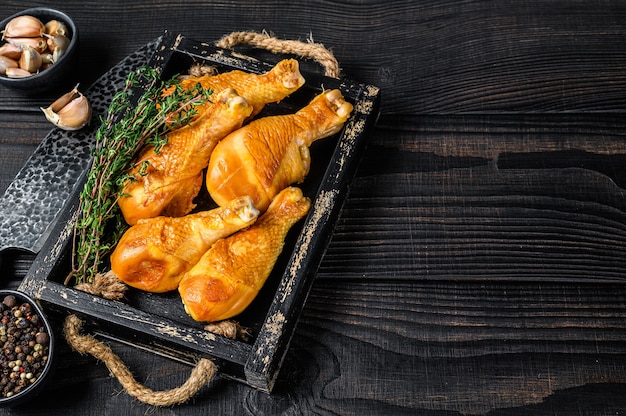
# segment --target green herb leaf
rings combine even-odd
[[[137,179],[127,171],[133,166],[133,160],[144,146],[150,146],[157,153],[167,144],[167,132],[190,123],[197,113],[197,107],[210,101],[212,91],[199,85],[187,90],[180,87],[176,76],[164,82],[160,79],[160,73],[151,67],[143,67],[128,75],[123,90],[114,95],[106,117],[100,117],[101,125],[96,133],[95,143],[91,153],[93,158],[79,201],[79,218],[74,227],[74,249],[72,253],[72,270],[65,283],[92,283],[96,275],[104,267],[106,258],[128,227],[123,218],[116,200],[127,195],[122,194],[123,187],[129,181]],[[133,105],[132,92],[140,88],[144,91]],[[139,170],[140,175],[146,173],[148,166],[144,163]],[[172,87],[173,93],[164,96],[163,91]]]

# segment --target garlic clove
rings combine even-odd
[[[57,113],[56,113],[59,118],[57,126],[66,130],[76,130],[81,128],[89,123],[91,116],[91,107],[86,97],[81,94],[80,96],[74,99],[66,106]]]
[[[5,75],[8,68],[18,68],[18,62],[8,57],[0,55],[0,75]]]
[[[9,43],[5,43],[0,46],[0,56],[4,56],[10,58],[14,60],[19,60],[20,57],[22,52],[22,48],[19,46]]]
[[[42,66],[46,64],[52,64],[55,62],[52,54],[50,53],[43,53],[45,54],[41,54],[42,62]]]
[[[28,77],[32,75],[30,72],[18,67],[7,67],[5,71],[6,76],[10,78],[23,78]]]
[[[6,40],[10,43],[23,49],[27,46],[30,46],[37,50],[40,53],[44,53],[48,46],[46,40],[42,37],[36,37],[30,38],[23,37],[19,38],[11,38]]]
[[[23,38],[41,37],[45,30],[45,25],[36,17],[27,15],[23,15],[14,18],[8,22],[3,31],[3,39],[14,38]]]
[[[60,121],[60,126],[65,128],[68,130],[73,130],[81,128],[87,124],[90,120],[91,110],[88,100],[84,95],[80,95],[79,97],[73,100],[57,114],[58,114]]]
[[[55,50],[52,55],[52,61],[54,62],[58,62],[61,57],[65,54],[66,50],[64,49],[59,48]]]
[[[47,108],[41,108],[48,120],[56,126],[65,130],[77,130],[83,127],[89,123],[91,116],[91,107],[86,97],[78,91],[78,84],[73,90],[60,97]]]
[[[49,20],[45,25],[44,33],[51,35],[68,36],[68,31],[67,27],[64,23],[57,20]]]
[[[64,94],[55,100],[48,108],[53,112],[58,112],[67,105],[80,94],[78,90],[79,84],[77,84],[72,90]]]
[[[19,67],[31,73],[37,72],[41,66],[42,62],[42,58],[40,53],[36,50],[30,46],[26,46],[23,51],[21,56],[19,60]]]
[[[46,41],[48,48],[51,52],[55,52],[58,49],[67,50],[70,43],[70,39],[65,36],[57,35],[48,35],[44,35],[47,39]]]

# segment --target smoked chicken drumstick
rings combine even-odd
[[[179,84],[184,88],[192,88],[199,83],[204,88],[214,90],[211,101],[200,106],[198,113],[188,125],[168,133],[168,143],[156,154],[150,146],[142,152],[131,172],[133,180],[126,183],[122,192],[125,196],[119,199],[119,205],[126,221],[131,225],[141,218],[150,218],[158,215],[177,216],[185,215],[194,208],[193,200],[197,195],[202,185],[202,171],[208,164],[210,155],[217,143],[230,132],[240,127],[244,121],[260,111],[266,104],[280,101],[302,86],[305,81],[299,71],[299,66],[297,60],[289,59],[280,62],[265,74],[256,74],[235,70],[216,75],[185,79]]]
[[[207,75],[196,77],[187,77],[180,81],[179,85],[185,89],[192,89],[199,83],[203,88],[218,91],[228,88],[233,88],[254,108],[251,117],[257,114],[269,103],[279,102],[300,88],[306,82],[299,70],[299,63],[294,59],[286,59],[279,62],[269,71],[261,75],[235,70],[215,75]],[[165,94],[172,90],[171,87]]]
[[[254,207],[249,196],[231,201],[227,206],[174,218],[160,216],[142,220],[128,229],[121,238],[110,258],[112,272],[121,280],[130,286],[150,292],[164,292],[176,289],[183,273],[191,268],[216,241],[252,224],[260,213]]]
[[[179,291],[186,311],[194,320],[212,322],[230,318],[240,313],[251,303],[271,272],[278,257],[282,250],[287,233],[294,224],[308,213],[311,203],[309,199],[303,196],[302,191],[295,187],[288,187],[276,196],[264,214],[250,227],[218,241],[205,253],[194,267],[184,274],[179,285]]]
[[[133,225],[140,219],[151,218],[159,215],[178,216],[184,215],[193,209],[193,200],[202,186],[202,170],[206,167],[209,157],[217,142],[230,132],[240,127],[244,121],[251,113],[252,109],[247,102],[232,89],[226,89],[212,98],[212,102],[204,108],[202,114],[191,123],[169,133],[167,142],[157,154],[151,146],[146,147],[135,162],[130,173],[133,179],[126,182],[118,203],[125,220],[128,224]]]
[[[316,140],[330,136],[340,131],[353,109],[353,105],[346,101],[339,90],[327,90],[317,96],[305,107],[293,114],[270,116],[257,119],[231,133],[217,144],[210,158],[206,181],[207,189],[213,200],[219,205],[228,203],[231,199],[245,195],[251,196],[256,207],[262,212],[267,208],[274,196],[287,186],[302,181],[309,172],[310,162],[309,146]]]

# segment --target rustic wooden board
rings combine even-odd
[[[61,5],[83,25],[82,82],[85,86],[128,54],[168,29],[196,38],[214,40],[234,30],[267,30],[286,40],[312,38],[332,49],[347,76],[382,87],[381,116],[318,274],[273,394],[268,396],[238,383],[216,381],[184,408],[152,409],[125,395],[104,366],[66,350],[52,390],[39,402],[18,410],[23,415],[110,414],[120,415],[171,414],[327,414],[544,416],[563,415],[605,416],[623,413],[626,407],[625,286],[605,280],[624,277],[612,235],[624,236],[614,220],[622,215],[610,189],[621,195],[621,187],[610,182],[620,177],[589,167],[554,167],[541,182],[530,158],[521,170],[496,165],[511,155],[539,152],[571,163],[582,160],[571,151],[584,151],[609,162],[623,153],[626,86],[625,7],[623,0],[555,1],[472,1],[466,0],[341,2],[337,1],[179,2],[167,0],[124,2],[66,1]],[[37,114],[37,102],[3,90],[0,102],[0,161],[19,143],[33,148],[49,129]],[[187,366],[113,342],[113,346],[141,381],[158,390],[180,385],[190,373]],[[493,269],[486,261],[462,264],[450,261],[478,254],[491,260],[526,259],[548,241],[557,253],[568,253],[566,244],[593,240],[592,254],[571,271],[574,279],[603,279],[581,284],[566,278],[569,257],[548,259],[549,275],[524,264]],[[559,227],[560,242],[541,228],[524,241],[530,252],[484,240],[483,231],[497,232],[512,242],[520,230],[509,221],[515,211],[537,231],[539,211],[529,209],[543,200],[553,206],[553,212],[577,216],[584,228],[576,235],[572,226]],[[589,179],[584,192],[570,185],[564,199],[551,196],[566,179]],[[29,261],[10,259],[4,262],[19,282]],[[588,227],[609,213],[614,221],[599,234],[592,234]],[[7,15],[24,7],[21,1],[5,0],[0,7]],[[520,188],[501,186],[505,174],[514,179]],[[499,211],[489,207],[489,199],[508,202]],[[474,274],[475,267],[484,277],[458,283]],[[579,212],[573,212],[575,197],[582,198]],[[485,213],[482,224],[477,223],[479,208]],[[20,167],[14,154],[14,171]]]
[[[516,0],[505,0],[489,3],[464,0],[443,0],[432,2],[366,0],[360,3],[315,0],[305,4],[296,1],[276,2],[248,2],[243,6],[231,1],[182,4],[169,0],[133,2],[132,6],[118,0],[95,6],[96,12],[88,12],[79,0],[67,0],[61,8],[76,18],[79,27],[83,27],[81,57],[81,85],[90,85],[95,79],[130,53],[160,35],[165,29],[197,39],[216,40],[233,31],[269,31],[279,38],[306,40],[308,36],[330,48],[339,60],[344,74],[365,83],[378,86],[384,92],[381,99],[381,115],[399,114],[567,112],[623,112],[626,107],[626,52],[623,47],[623,22],[626,16],[621,0],[557,1],[529,0],[522,7]],[[38,108],[33,102],[16,93],[8,92],[0,108]],[[2,3],[2,11],[8,14],[23,9],[23,2],[8,0]]]

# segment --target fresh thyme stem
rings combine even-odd
[[[190,122],[196,114],[199,106],[210,101],[211,90],[203,89],[199,84],[193,89],[185,90],[178,85],[176,76],[165,82],[160,80],[159,74],[154,68],[142,67],[128,76],[124,88],[113,97],[106,118],[101,118],[101,125],[97,131],[92,155],[93,159],[79,201],[79,217],[75,225],[72,258],[72,270],[64,284],[69,284],[73,279],[76,284],[92,282],[98,272],[102,269],[105,258],[128,227],[124,220],[117,203],[122,187],[134,178],[127,172],[132,168],[132,161],[142,147],[149,144],[157,153],[167,142],[167,132]],[[131,103],[132,91],[141,87],[143,92],[135,104]],[[162,91],[174,85],[172,94],[164,95]]]

